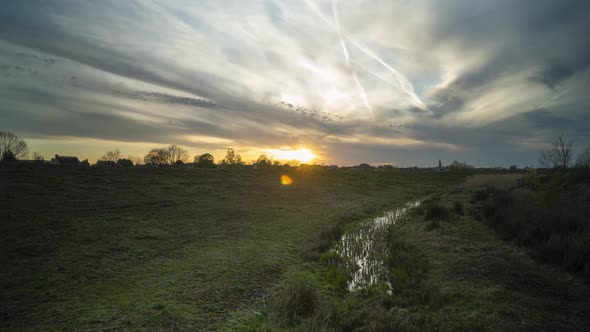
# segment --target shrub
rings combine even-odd
[[[449,209],[442,205],[438,204],[432,204],[426,208],[426,212],[424,218],[426,220],[431,220],[436,219],[446,221],[450,220],[450,213]]]
[[[552,181],[541,186],[537,192],[527,189],[519,189],[496,193],[493,198],[482,205],[483,212],[492,227],[507,239],[531,248],[534,254],[541,261],[561,266],[568,271],[590,277],[590,230],[587,226],[588,222],[588,209],[587,204],[576,204],[564,190],[562,186]],[[550,201],[546,197],[551,197]]]
[[[465,162],[460,162],[455,160],[452,164],[448,166],[449,171],[453,172],[471,174],[475,172],[475,170],[474,166],[470,165]]]

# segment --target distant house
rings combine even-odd
[[[80,165],[80,162],[78,158],[74,156],[60,156],[56,154],[55,156],[56,157],[51,159],[51,163],[57,165]]]
[[[80,162],[81,167],[82,166],[90,166],[90,164],[88,160],[89,159],[86,159]]]
[[[100,160],[96,162],[95,166],[100,167],[115,167],[116,165],[117,164],[113,161],[108,161]]]
[[[442,164],[441,160],[439,160],[438,167],[436,169],[437,172],[446,172],[448,171],[448,167],[446,167],[442,166]]]
[[[124,167],[132,167],[134,166],[132,161],[128,159],[119,159],[116,164],[117,166]]]
[[[362,163],[360,164],[352,167],[353,169],[364,170],[370,170],[374,169],[374,167],[366,163]]]

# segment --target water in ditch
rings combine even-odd
[[[389,226],[407,217],[409,210],[417,207],[421,204],[421,200],[416,200],[410,202],[399,208],[388,211],[381,216],[371,219],[363,223],[353,230],[343,235],[339,241],[334,245],[333,250],[341,256],[346,267],[352,274],[348,284],[348,289],[353,292],[366,285],[381,284],[388,284],[387,270],[384,264],[387,256],[387,234]]]

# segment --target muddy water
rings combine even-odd
[[[343,235],[339,241],[334,245],[333,250],[340,255],[345,263],[347,268],[352,274],[348,287],[350,291],[355,291],[363,286],[382,283],[387,284],[387,271],[384,264],[387,254],[387,245],[386,240],[388,227],[406,217],[410,209],[417,207],[421,204],[421,200],[408,202],[405,206],[387,212],[383,215],[369,220],[363,223],[356,229]]]

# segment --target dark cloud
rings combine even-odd
[[[6,129],[47,137],[80,137],[129,142],[160,142],[195,145],[188,136],[207,136],[225,138],[245,146],[275,146],[305,144],[322,148],[325,155],[337,162],[348,164],[363,161],[429,165],[440,159],[463,159],[477,163],[532,163],[541,145],[561,130],[573,134],[581,145],[590,143],[587,87],[590,82],[590,2],[578,0],[499,1],[487,2],[462,0],[397,2],[352,0],[337,2],[341,35],[337,33],[331,1],[311,1],[316,7],[300,2],[256,1],[246,5],[232,1],[111,1],[39,1],[8,1],[0,12],[0,121]],[[404,139],[416,143],[400,146]]]
[[[535,75],[531,77],[531,80],[535,82],[540,83],[546,86],[551,89],[555,89],[557,87],[565,80],[571,77],[577,72],[583,71],[590,66],[590,58],[585,58],[584,61],[578,61],[574,63],[570,63],[566,64],[562,63],[552,63],[548,64],[543,68]]]
[[[527,121],[533,126],[537,128],[560,127],[564,127],[568,126],[572,124],[573,120],[555,114],[545,109],[537,109],[539,110],[534,110],[522,114],[522,117]]]
[[[143,98],[146,100],[151,100],[163,103],[177,104],[181,105],[185,105],[197,107],[212,108],[218,108],[219,106],[213,102],[203,99],[199,99],[188,97],[180,97],[162,93],[152,92],[138,92],[137,95],[139,98]]]

